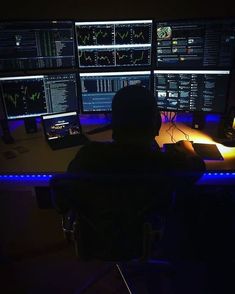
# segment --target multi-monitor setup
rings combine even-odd
[[[25,119],[29,117],[36,117],[45,114],[73,111],[78,111],[82,113],[104,113],[111,112],[111,105],[113,96],[117,90],[127,85],[140,84],[148,88],[154,94],[159,109],[163,111],[183,112],[226,113],[230,74],[234,64],[235,38],[235,19],[218,19],[198,20],[165,21],[149,20],[81,21],[13,21],[0,23],[0,97],[3,103],[7,119]]]

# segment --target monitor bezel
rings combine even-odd
[[[100,23],[115,22],[123,22],[121,21],[127,22],[131,22],[135,21],[137,22],[146,21],[150,21],[151,23],[151,35],[150,56],[150,64],[148,65],[139,65],[135,66],[135,65],[116,66],[112,66],[108,67],[109,72],[110,71],[125,71],[130,70],[134,71],[143,70],[152,70],[153,68],[153,30],[154,18],[146,17],[147,18],[142,17],[144,18],[133,18],[127,19],[122,18],[118,19],[119,18],[105,19],[94,19],[74,20],[74,26],[75,40],[76,44],[75,45],[77,52],[77,57],[76,55],[77,61],[77,65],[80,72],[84,72],[91,71],[91,72],[98,71],[106,71],[106,66],[102,66],[94,67],[96,66],[84,67],[80,67],[79,63],[78,50],[78,45],[76,29],[76,23],[80,23],[79,22],[83,23],[102,22]]]
[[[78,64],[76,48],[75,38],[75,29],[74,20],[72,19],[58,19],[54,18],[50,19],[32,19],[29,18],[25,19],[2,19],[0,22],[0,26],[5,24],[8,23],[23,23],[27,24],[34,23],[48,23],[64,22],[71,23],[72,33],[73,33],[74,59],[74,64],[73,66],[65,67],[49,67],[39,68],[25,69],[21,69],[11,70],[13,69],[0,70],[0,75],[4,75],[14,73],[16,72],[24,74],[28,74],[31,72],[35,71],[54,70],[69,70],[74,69],[74,70],[78,68]]]
[[[144,75],[144,72],[148,72],[149,78],[149,89],[152,94],[153,92],[153,86],[152,71],[150,70],[129,70],[131,69],[123,71],[124,70],[106,71],[94,71],[80,72],[78,76],[79,76],[79,82],[78,82],[80,97],[79,95],[79,100],[80,104],[79,107],[81,111],[81,114],[107,114],[112,113],[112,110],[102,111],[85,111],[83,105],[83,99],[82,94],[81,81],[80,74],[94,74],[92,73],[103,75],[101,74],[106,73],[108,72],[112,77],[112,74],[123,72],[129,73],[138,72],[143,72]]]
[[[0,75],[0,97],[3,108],[4,115],[6,120],[12,121],[19,120],[23,120],[29,118],[39,118],[43,115],[57,114],[57,112],[41,114],[43,113],[41,113],[33,115],[28,115],[17,117],[10,118],[8,117],[7,108],[2,94],[1,85],[1,78],[5,77],[10,79],[11,78],[17,77],[22,78],[30,76],[40,75],[43,76],[51,75],[70,74],[75,74],[76,84],[76,88],[77,100],[76,98],[77,107],[74,111],[80,112],[79,97],[80,96],[79,87],[78,71],[76,70],[71,70],[69,71],[64,69],[63,71],[49,71],[31,72],[27,74],[23,75],[18,73],[14,73],[14,75]]]
[[[156,31],[158,22],[159,23],[169,22],[170,23],[193,22],[214,22],[216,23],[230,21],[234,21],[234,25],[235,23],[235,17],[230,16],[228,17],[206,17],[178,18],[173,19],[171,18],[162,18],[156,19],[155,17],[153,21],[152,40],[153,40],[152,47],[153,56],[152,57],[152,61],[153,71],[157,68],[160,70],[169,70],[173,69],[178,70],[189,70],[193,68],[188,67],[184,67],[182,68],[173,66],[171,67],[157,67],[157,40]],[[233,59],[230,67],[219,67],[218,69],[218,66],[212,67],[193,67],[194,70],[229,70],[231,71],[235,69],[235,47],[234,45]]]
[[[177,109],[172,109],[162,108],[158,108],[160,112],[165,112],[184,113],[189,113],[194,114],[192,113],[209,114],[220,114],[222,115],[226,113],[229,107],[228,103],[231,84],[232,74],[232,70],[217,70],[220,71],[229,71],[228,76],[228,82],[225,97],[225,104],[224,111],[209,111],[197,110],[193,110],[187,109],[189,110]],[[157,102],[157,100],[155,88],[155,73],[154,73],[156,70],[153,71],[153,94]],[[172,70],[165,69],[163,70],[158,70],[161,71],[170,71]],[[200,70],[201,71],[216,71],[214,70]],[[175,70],[178,71],[182,71],[180,70]],[[198,70],[194,70],[196,71],[200,71]],[[186,70],[181,70],[184,71]]]

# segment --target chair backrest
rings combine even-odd
[[[166,215],[171,204],[171,190],[165,178],[159,175],[112,175],[82,174],[72,175],[70,174],[56,175],[51,182],[52,195],[55,206],[62,214],[70,210],[75,211],[77,216],[79,237],[78,243],[80,256],[85,259],[94,258],[100,258],[104,260],[128,260],[142,255],[144,243],[144,230],[148,215],[153,212],[162,215]]]

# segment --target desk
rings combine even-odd
[[[5,174],[16,173],[20,174],[25,173],[58,173],[66,171],[69,162],[73,159],[80,147],[74,147],[53,151],[46,142],[43,135],[42,127],[39,123],[38,128],[38,132],[33,134],[26,134],[23,125],[16,128],[12,134],[15,140],[15,144],[6,145],[0,139],[0,174]],[[155,138],[161,148],[164,143],[171,143],[171,136],[169,133],[173,132],[173,136],[176,141],[185,139],[185,134],[187,134],[192,141],[200,143],[215,143],[212,138],[213,133],[216,129],[213,123],[207,125],[207,132],[203,132],[198,130],[192,129],[190,126],[183,123],[177,123],[178,129],[169,129],[171,125],[170,123],[163,123],[160,132],[159,136]],[[217,143],[217,146],[224,158],[224,161],[205,161],[207,170],[210,171],[228,171],[235,170],[235,148],[226,147]],[[14,149],[17,146],[25,146],[30,151],[19,154],[15,157],[7,160],[4,156],[5,151]],[[111,130],[109,130],[98,134],[88,135],[89,139],[96,141],[107,141],[111,140]],[[86,132],[96,127],[91,125],[84,125],[83,130]]]

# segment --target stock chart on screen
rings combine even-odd
[[[58,74],[37,75],[27,76],[4,77],[0,78],[0,95],[2,98],[6,113],[8,119],[13,119],[31,117],[39,116],[48,113],[54,113],[77,110],[78,106],[77,99],[77,79],[75,73],[62,73]]]
[[[82,68],[119,67],[125,67],[150,66],[151,64],[152,25],[152,20],[136,20],[134,21],[114,21],[80,22],[76,22],[75,25],[76,38],[77,42],[79,66]]]

